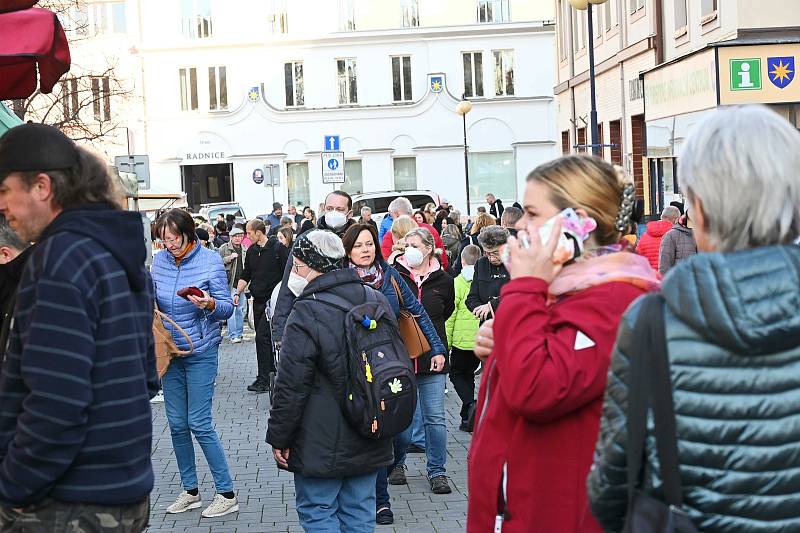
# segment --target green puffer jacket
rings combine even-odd
[[[474,350],[475,338],[480,324],[478,320],[467,307],[465,303],[471,287],[471,281],[466,280],[463,273],[456,277],[454,282],[455,290],[455,299],[456,309],[446,322],[446,329],[449,348],[455,347],[464,350]]]
[[[726,254],[700,254],[676,266],[664,279],[666,333],[675,407],[679,455],[685,510],[701,532],[800,532],[800,311],[800,248],[793,246],[774,246]],[[620,531],[627,509],[626,465],[628,364],[638,312],[640,302],[634,302],[622,319],[610,371],[594,465],[587,481],[592,511],[606,530]],[[646,453],[645,484],[647,491],[662,496],[651,419]]]

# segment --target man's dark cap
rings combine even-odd
[[[29,123],[12,128],[0,138],[0,180],[4,179],[7,175],[13,172],[59,170],[73,168],[79,161],[79,152],[76,144],[59,130],[51,126]]]
[[[272,208],[273,206],[273,211],[278,209],[282,209],[283,206],[282,205],[280,202],[274,202]]]

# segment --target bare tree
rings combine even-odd
[[[81,57],[76,57],[75,50],[89,45],[97,26],[90,23],[89,10],[91,6],[86,0],[41,0],[38,6],[56,13],[64,28],[72,50],[72,68],[56,85],[51,94],[43,94],[39,89],[27,99],[15,100],[10,103],[14,113],[22,119],[55,126],[75,141],[112,141],[123,127],[115,110],[132,97],[133,91],[129,81],[119,76],[118,59],[112,56],[104,56],[100,68],[83,68],[80,63]]]

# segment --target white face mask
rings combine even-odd
[[[419,266],[423,263],[424,257],[421,251],[416,248],[410,246],[405,249],[404,256],[407,264],[413,268],[415,268]]]
[[[307,279],[294,272],[291,272],[287,283],[288,289],[296,296],[294,297],[299,297],[300,295],[309,283]]]
[[[472,281],[474,276],[474,272],[475,266],[473,265],[466,265],[468,266],[463,266],[461,273],[467,281]]]
[[[326,225],[331,229],[336,230],[340,228],[346,224],[347,219],[345,215],[338,211],[334,210],[332,211],[328,211],[324,216]]]

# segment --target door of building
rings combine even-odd
[[[650,190],[650,201],[652,208],[652,212],[654,216],[660,214],[664,207],[675,201],[683,202],[684,200],[679,187],[677,172],[677,159],[673,157],[671,158],[655,158],[649,159],[651,187]]]
[[[210,164],[206,165],[181,165],[182,181],[182,189],[187,195],[187,202],[190,209],[194,212],[199,211],[201,204],[233,201],[234,194],[233,179],[233,170],[231,164]]]

